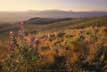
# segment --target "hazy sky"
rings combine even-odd
[[[107,11],[107,0],[0,0],[0,11],[19,11],[34,10],[50,10],[55,9],[66,10],[81,11]]]

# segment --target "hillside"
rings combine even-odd
[[[45,18],[35,17],[37,18],[32,18],[23,22],[26,24],[35,24],[39,25],[42,24],[40,25],[48,24],[52,23],[65,21],[70,20],[72,20],[72,18]]]
[[[45,31],[58,30],[62,30],[68,28],[66,29],[73,28],[71,29],[76,28],[87,27],[93,25],[97,24],[96,25],[106,24],[107,22],[107,17],[90,17],[88,18],[73,18],[70,20],[66,20],[58,22],[46,24],[45,25],[43,24],[44,25],[41,24],[39,25],[35,23],[35,24],[30,23],[32,24],[26,24],[25,28],[26,26],[26,30],[27,28],[29,32],[29,29],[31,31]]]
[[[91,71],[90,68],[92,66],[93,71],[98,72],[96,71],[101,70],[101,72],[106,72],[107,70],[107,57],[106,59],[107,51],[107,18],[106,16],[104,17],[94,17],[80,18],[64,19],[60,19],[36,18],[32,18],[28,20],[24,21],[24,27],[23,29],[22,30],[22,25],[18,26],[19,23],[11,24],[1,24],[0,27],[0,66],[2,67],[4,67],[0,69],[7,72],[9,68],[10,70],[10,71],[14,72],[16,69],[21,72],[24,72],[26,69],[33,72],[40,70],[54,70],[58,71],[63,69],[65,71],[71,71],[71,67],[73,72],[79,71],[77,72],[82,72],[80,69],[86,70],[90,72]],[[24,28],[25,31],[25,33],[23,33],[23,31]],[[12,67],[14,66],[10,64],[14,64],[14,65],[15,68]],[[87,69],[83,69],[86,67],[87,67]],[[26,63],[26,67],[25,65]],[[73,63],[73,67],[72,65]],[[85,67],[84,65],[85,63]]]
[[[107,17],[105,16],[103,17],[96,17],[82,18],[71,18],[73,19],[67,18],[60,18],[62,19],[58,18],[60,19],[56,18],[58,19],[48,18],[32,18],[23,22],[25,22],[25,29],[28,31],[45,31],[58,30],[56,29],[62,30],[64,28],[75,28],[84,27],[88,27],[88,26],[96,24],[97,25],[106,24],[107,22]],[[1,24],[0,26],[0,30],[1,34],[3,32],[8,32],[12,30],[16,30],[15,31],[18,29],[18,25],[17,24],[19,23],[14,24],[10,24],[6,23],[8,24]]]
[[[44,18],[71,18],[86,17],[101,16],[107,16],[107,12],[98,12],[94,11],[86,12],[78,12],[70,11],[56,10],[48,10],[44,11],[30,11],[16,12],[0,12],[0,23],[3,22],[10,22],[11,23],[21,21],[27,20],[31,18],[37,17]]]
[[[88,18],[74,18],[69,20],[65,20],[52,22],[48,21],[49,19],[46,20],[46,17],[44,20],[43,18],[38,20],[34,18],[30,20],[32,22],[26,23],[24,24],[25,28],[22,29],[22,25],[19,26],[19,29],[17,24],[4,24],[0,25],[1,32],[0,33],[0,66],[2,67],[4,67],[0,69],[7,72],[8,70],[13,72],[17,70],[17,71],[24,72],[26,69],[26,71],[38,72],[38,70],[42,70],[45,71],[49,70],[51,71],[55,70],[55,72],[58,71],[66,71],[79,72],[83,72],[79,69],[83,69],[83,71],[87,71],[86,70],[89,72],[94,71],[96,72],[100,70],[100,72],[106,72],[107,70],[107,57],[106,59],[107,51],[107,17],[90,17]],[[25,30],[25,33],[23,33],[23,29]],[[48,23],[43,23],[44,21]],[[13,67],[14,64],[14,69]],[[33,22],[34,20],[34,24]],[[91,66],[91,70],[90,68]],[[72,71],[71,69],[72,67]]]
[[[37,21],[41,24],[36,23],[38,24],[34,23],[32,24],[32,19],[31,22],[28,21],[30,20],[27,20],[28,24],[25,24],[25,31],[28,32],[35,32],[33,33],[38,32],[45,32],[60,31],[64,31],[66,29],[73,29],[86,28],[90,26],[95,25],[99,26],[103,25],[107,26],[107,17],[106,16],[104,17],[96,17],[82,18],[73,18],[70,20],[63,20],[59,22],[56,22],[56,21],[53,23],[48,23],[44,25],[44,23],[42,23],[43,21],[41,23],[41,20]],[[8,24],[1,24],[0,27],[0,40],[3,40],[4,41],[7,36],[10,30],[11,31],[16,31],[16,33],[19,29],[17,24],[19,23],[14,24],[10,24],[6,23]],[[35,21],[35,17],[34,20],[33,21]]]

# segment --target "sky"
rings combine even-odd
[[[0,11],[21,11],[36,10],[66,10],[71,11],[69,10],[76,11],[107,11],[107,0],[0,0]]]

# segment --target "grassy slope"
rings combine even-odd
[[[82,27],[87,27],[93,24],[97,24],[96,23],[100,25],[101,24],[106,24],[107,22],[107,17],[92,17],[94,18],[89,18],[85,19],[87,18],[79,19],[75,19],[67,21],[58,22],[50,24],[44,25],[29,24],[26,24],[25,26],[25,30],[30,32],[35,31],[42,31],[40,32],[49,31],[57,31],[55,30],[63,31],[64,29],[68,29],[72,28],[70,29]],[[7,42],[6,42],[8,39],[8,33],[7,35],[8,31],[12,30],[16,31],[17,30],[17,26],[15,25],[0,25],[1,29],[0,27],[0,43],[1,41],[0,48],[0,57],[1,59],[1,55],[5,54],[7,52],[5,51],[6,49]]]
[[[43,24],[38,25],[40,24],[27,24],[25,25],[25,29],[28,31],[35,31],[33,30],[42,31],[48,31],[52,29],[52,30],[55,29],[53,30],[59,29],[60,30],[62,28],[69,28],[67,27],[72,28],[84,26],[82,27],[88,27],[89,25],[96,24],[96,23],[99,24],[106,24],[107,22],[107,17],[93,17],[91,18],[84,18],[78,19],[66,20],[59,22],[58,22],[47,24],[43,25],[45,24],[41,25]],[[12,25],[6,24],[2,25],[0,25],[0,33],[2,33],[7,32],[11,30],[15,30],[16,31],[18,29],[16,24]]]
[[[25,30],[29,32],[36,31],[40,31],[38,32],[42,31],[41,32],[47,31],[51,31],[62,30],[67,28],[68,29],[69,28],[74,29],[72,28],[86,27],[90,26],[91,25],[96,24],[100,25],[103,24],[107,24],[107,17],[91,17],[93,18],[89,18],[75,19],[70,20],[59,22],[53,23],[44,25],[30,24],[26,24],[25,26]],[[12,30],[13,31],[17,31],[18,29],[17,25],[15,24],[13,25],[9,24],[11,25],[7,24],[3,24],[5,25],[0,25],[0,40],[3,39],[4,40],[7,36],[8,34],[7,33]]]
[[[94,18],[89,18],[85,19],[87,18],[79,19],[75,19],[66,21],[58,22],[50,24],[44,25],[36,25],[32,24],[26,25],[26,30],[29,31],[36,31],[34,30],[40,31],[44,31],[57,30],[62,30],[64,27],[64,29],[67,28],[74,28],[83,27],[87,27],[93,24],[99,24],[97,25],[106,24],[107,22],[107,17],[92,17]]]

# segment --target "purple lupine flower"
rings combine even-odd
[[[10,31],[9,34],[9,50],[13,50],[16,46],[16,40],[15,35],[13,31]]]
[[[39,44],[39,40],[36,38],[34,34],[33,33],[30,41],[30,45],[38,45]]]
[[[9,44],[9,49],[7,50],[15,50],[13,49],[17,46],[14,44],[14,41],[10,41]]]
[[[31,35],[30,43],[32,46],[35,42],[35,40],[36,38],[34,34]]]
[[[19,28],[20,30],[19,31],[20,35],[24,36],[25,35],[24,32],[24,23],[22,22],[19,23]]]
[[[35,43],[38,47],[39,43],[39,39],[36,38],[35,41]]]

